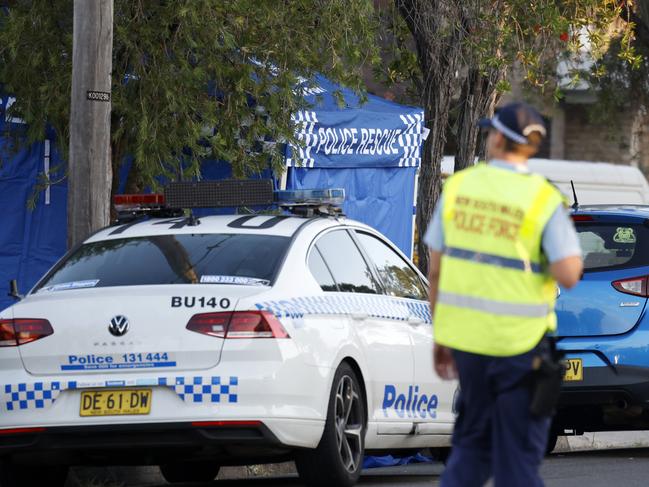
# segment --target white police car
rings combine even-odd
[[[219,466],[295,459],[300,476],[310,485],[352,485],[359,477],[364,451],[449,446],[454,417],[451,406],[456,384],[441,381],[432,371],[430,316],[424,277],[389,241],[368,226],[341,217],[266,215],[188,217],[157,213],[162,218],[137,218],[101,230],[60,260],[24,299],[0,313],[0,485],[63,485],[69,464],[158,464],[168,481],[211,480],[218,474]],[[305,215],[314,208],[297,206]]]

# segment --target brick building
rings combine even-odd
[[[565,97],[559,102],[536,99],[532,103],[541,108],[549,129],[549,142],[538,157],[572,160],[606,162],[632,165],[640,169],[649,177],[649,109],[629,100],[623,109],[608,113],[604,121],[595,120],[591,115],[593,104],[597,102],[597,88],[590,86],[585,80],[572,84],[570,68],[588,69],[591,62],[587,56],[571,60],[559,62],[557,69],[558,81]],[[525,99],[526,95],[523,91],[522,73],[515,69],[509,74],[513,89],[511,93],[503,97],[500,103],[515,99]]]
[[[553,110],[551,121],[551,138],[550,157],[558,159],[599,161],[633,165],[640,168],[644,173],[649,175],[649,114],[646,107],[629,105],[622,110],[611,113],[605,122],[595,122],[590,119],[587,106],[595,100],[584,93],[575,95],[567,94],[566,98]]]

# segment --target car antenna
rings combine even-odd
[[[12,278],[9,282],[9,291],[8,296],[9,296],[17,300],[19,300],[23,299],[23,296],[19,293],[18,289],[17,280]]]
[[[571,184],[573,195],[574,202],[573,202],[572,206],[571,206],[573,210],[578,210],[579,206],[579,205],[576,192],[575,189],[574,182],[571,180],[570,182]]]

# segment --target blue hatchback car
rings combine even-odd
[[[567,370],[553,426],[553,440],[567,430],[576,435],[588,431],[601,431],[649,429],[649,319],[646,308],[649,291],[649,207],[633,206],[590,206],[577,209],[572,216],[578,233],[584,256],[584,274],[579,284],[569,292],[560,289],[556,307],[558,326],[559,347],[566,352]]]

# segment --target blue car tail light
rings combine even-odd
[[[647,292],[647,281],[649,276],[641,276],[639,277],[629,278],[613,281],[612,284],[613,287],[620,292],[627,294],[644,297],[649,297],[649,295]]]

